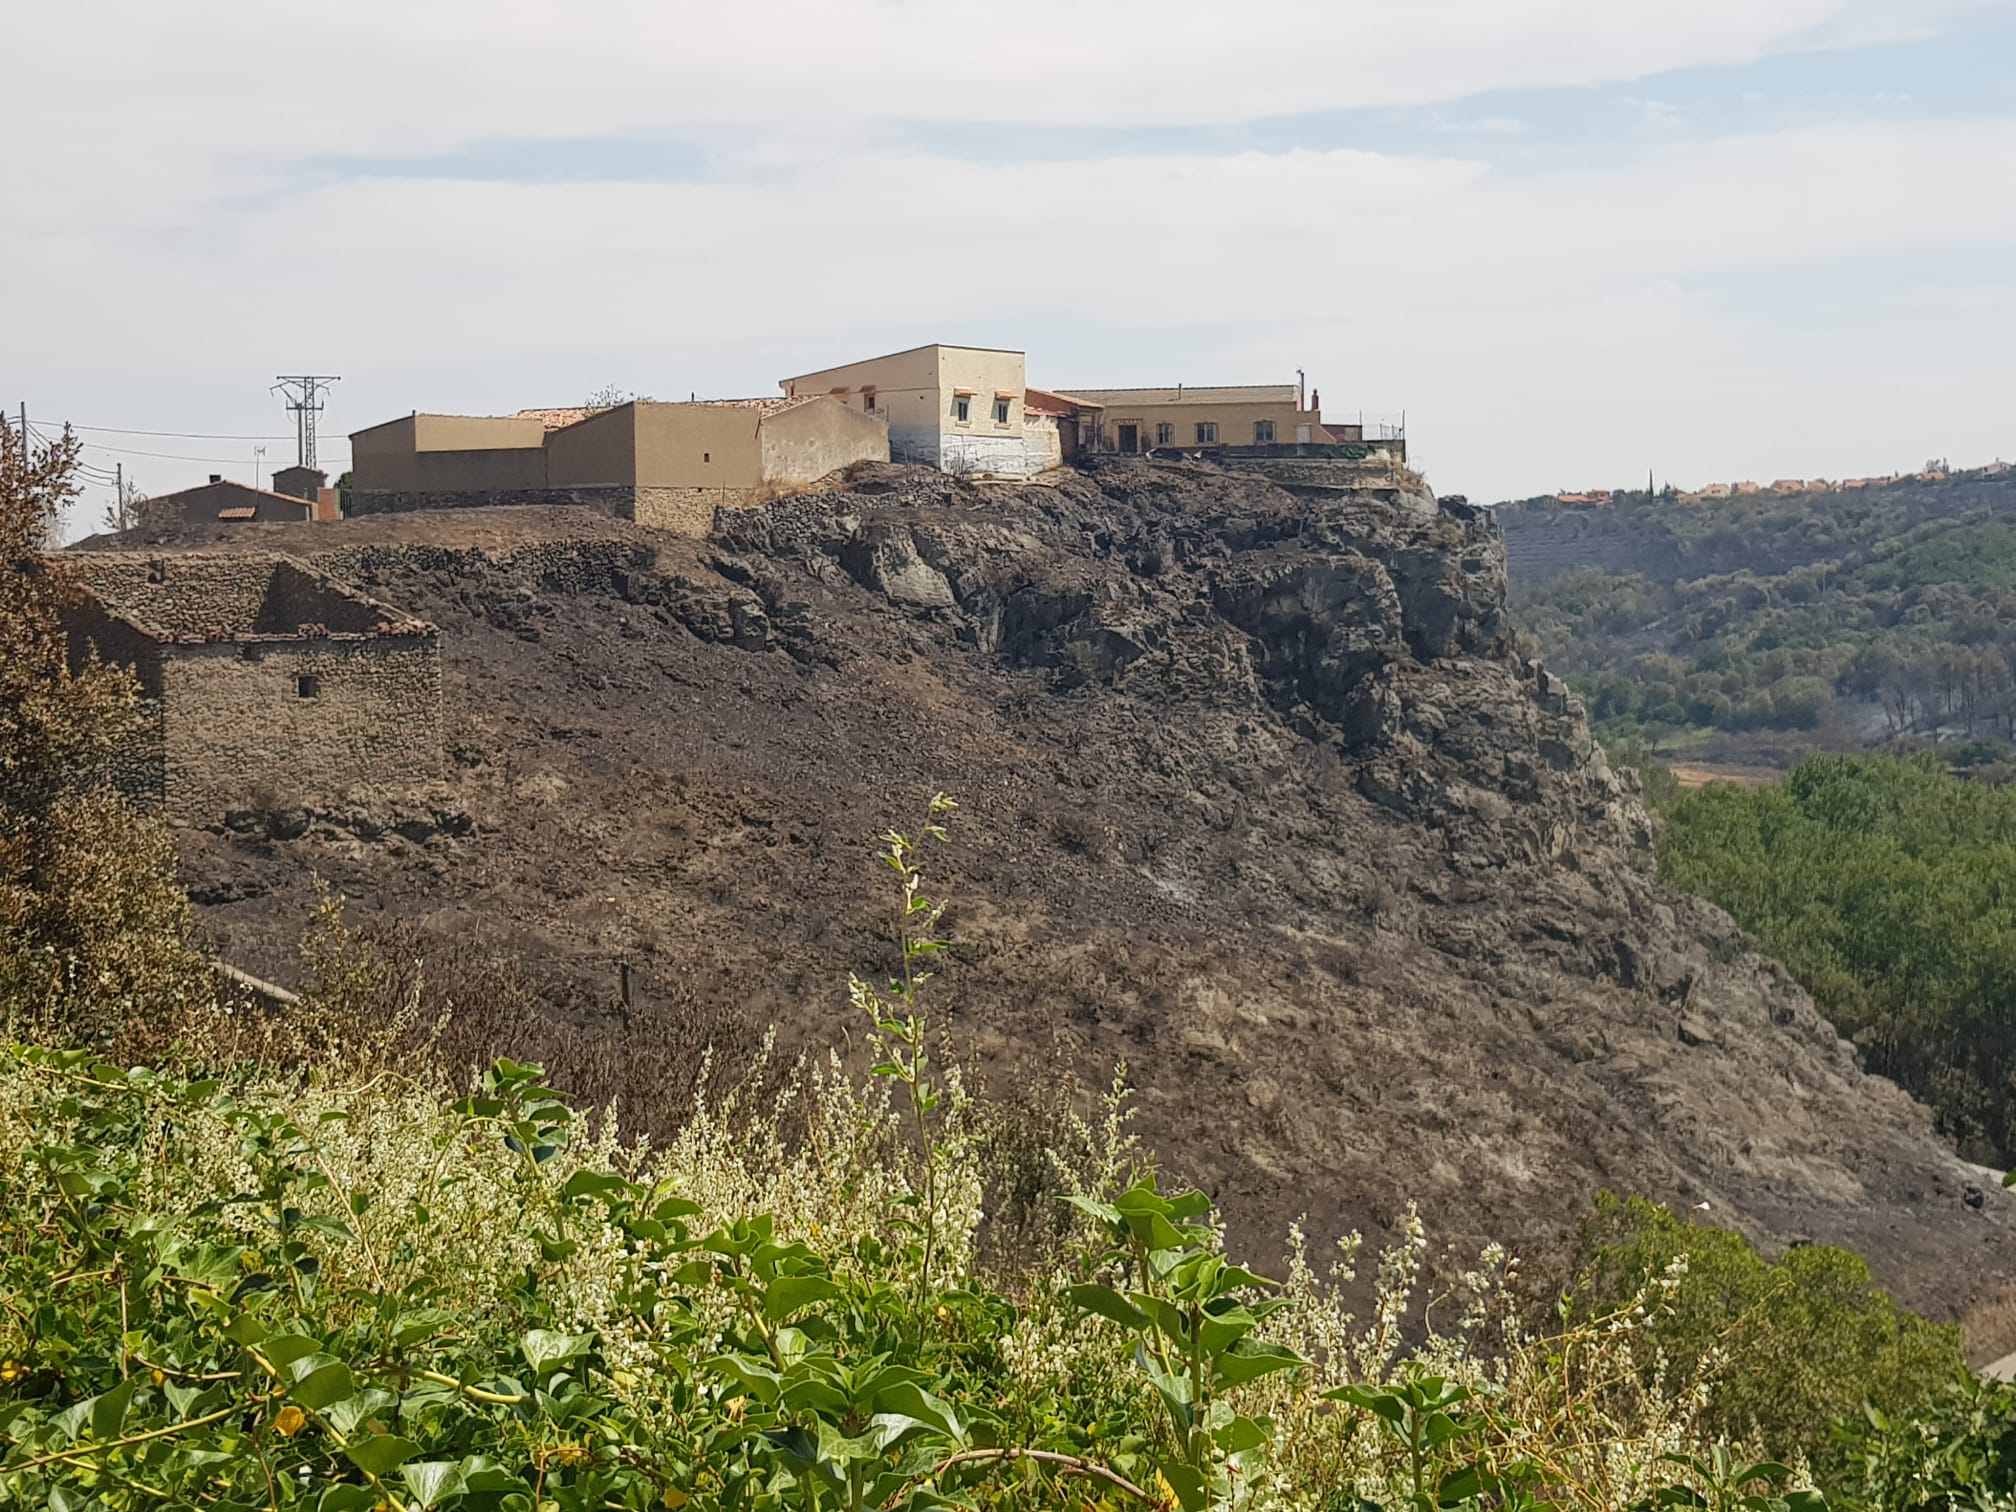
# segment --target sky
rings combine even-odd
[[[578,402],[609,385],[663,399],[771,394],[780,376],[932,341],[1025,349],[1031,383],[1050,388],[1287,382],[1303,369],[1331,418],[1405,415],[1413,456],[1439,491],[1493,500],[1567,488],[1879,472],[2016,455],[2016,0],[1023,0],[1011,7],[932,0],[573,0],[354,0],[313,8],[250,0],[98,0],[12,9],[0,33],[0,402],[41,429],[77,424],[93,481],[119,466],[149,494],[293,462],[294,424],[270,386],[280,373],[338,375],[321,418],[321,462],[340,472],[350,432],[414,410],[480,414]],[[95,480],[71,531],[94,524],[110,493]]]

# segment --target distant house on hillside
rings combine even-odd
[[[1734,490],[1732,485],[1728,483],[1710,483],[1702,487],[1698,492],[1700,497],[1704,499],[1725,499],[1731,497]]]
[[[1804,479],[1780,479],[1773,482],[1770,486],[1771,493],[1782,495],[1792,495],[1809,492],[1809,485]]]
[[[314,518],[314,506],[310,501],[237,483],[214,473],[206,484],[141,500],[137,505],[140,525],[149,529],[174,524],[202,525],[273,522],[277,521],[304,522]]]
[[[755,506],[805,489],[852,464],[889,458],[888,428],[879,415],[856,412],[824,395],[672,404],[639,400],[601,409],[526,410],[505,418],[414,414],[352,434],[351,509],[354,514],[479,506],[572,505],[598,508],[648,526],[703,536],[711,527],[716,509]]]
[[[1760,494],[1763,490],[1757,482],[1745,480],[1734,484],[1731,488],[1734,496],[1748,496]]]

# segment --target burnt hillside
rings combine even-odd
[[[370,793],[268,795],[269,817],[183,836],[190,883],[234,960],[284,976],[319,874],[361,903],[537,962],[556,982],[607,998],[620,955],[637,962],[641,1012],[719,1005],[802,1046],[836,1043],[847,1026],[846,974],[887,970],[889,908],[871,854],[881,828],[911,823],[934,789],[958,798],[953,846],[930,860],[954,900],[941,999],[967,1061],[1004,1086],[1067,1059],[1095,1086],[1125,1059],[1152,1145],[1211,1189],[1248,1236],[1273,1236],[1302,1211],[1316,1234],[1389,1225],[1412,1196],[1438,1233],[1548,1248],[1603,1185],[1697,1205],[1765,1240],[1812,1238],[1857,1246],[1910,1302],[1949,1316],[1994,1289],[2010,1256],[2002,1194],[1934,1142],[1923,1110],[1869,1077],[1782,970],[1755,957],[1723,915],[1652,878],[1647,817],[1607,768],[1572,694],[1513,653],[1501,551],[1487,525],[1422,493],[1284,493],[1255,478],[1140,463],[1048,488],[981,487],[892,468],[836,494],[738,515],[710,542],[666,538],[583,516],[510,511],[241,530],[230,539],[293,550],[443,630],[450,760],[433,817]]]

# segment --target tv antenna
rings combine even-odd
[[[277,378],[272,391],[286,396],[288,408],[295,414],[297,423],[297,464],[307,468],[316,468],[316,417],[324,407],[327,386],[341,379],[335,375],[282,375]]]

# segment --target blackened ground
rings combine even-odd
[[[983,486],[890,468],[834,493],[736,516],[708,543],[661,537],[575,512],[501,511],[238,530],[229,539],[301,551],[361,589],[442,625],[449,705],[449,769],[431,796],[266,793],[230,828],[184,834],[190,885],[234,960],[285,978],[318,875],[374,912],[527,961],[573,1003],[613,999],[619,958],[635,962],[638,1012],[728,1011],[800,1048],[843,1043],[846,977],[893,966],[888,873],[871,860],[883,828],[914,826],[934,790],[958,799],[952,845],[930,854],[931,885],[954,898],[938,1000],[965,1062],[1002,1088],[1069,1066],[1095,1087],[1124,1059],[1153,1148],[1216,1195],[1242,1238],[1266,1251],[1301,1213],[1315,1235],[1390,1229],[1413,1198],[1440,1236],[1555,1255],[1588,1196],[1605,1186],[1695,1207],[1774,1246],[1806,1238],[1858,1247],[1902,1297],[1937,1316],[1962,1316],[2000,1295],[2015,1252],[2000,1186],[1940,1147],[1921,1108],[1864,1074],[1806,997],[1717,911],[1655,882],[1645,813],[1605,766],[1572,695],[1512,650],[1501,551],[1487,523],[1405,488],[1293,497],[1251,477],[1146,464],[1112,466],[1054,487]]]

